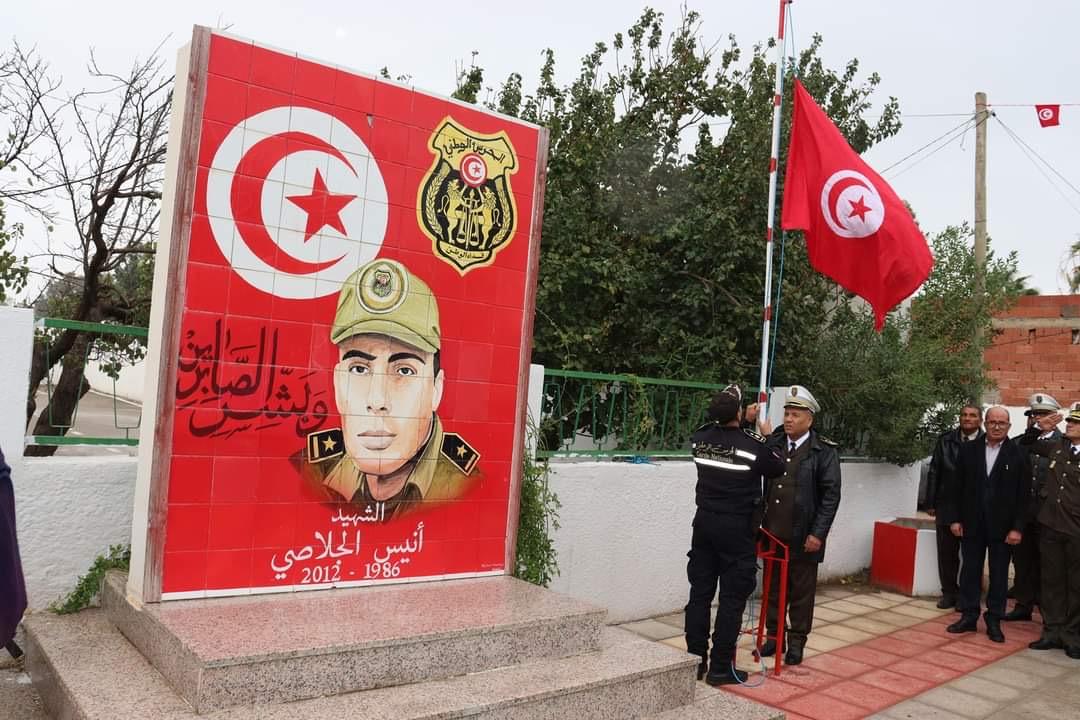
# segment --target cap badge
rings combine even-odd
[[[406,298],[408,290],[408,276],[401,265],[391,261],[384,261],[371,264],[356,280],[356,293],[359,304],[368,312],[374,314],[385,314],[394,310],[402,304]]]

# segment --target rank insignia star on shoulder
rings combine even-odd
[[[342,429],[337,428],[307,434],[306,456],[309,463],[318,463],[344,455],[345,449]]]
[[[441,450],[441,454],[464,474],[469,475],[474,469],[480,458],[480,454],[456,433],[445,431]]]

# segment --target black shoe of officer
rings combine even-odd
[[[1019,604],[1017,604],[1014,609],[1003,616],[1002,620],[1007,622],[1020,621],[1028,621],[1032,620],[1032,609]]]
[[[1059,649],[1063,648],[1063,644],[1059,641],[1049,639],[1044,636],[1039,639],[1039,640],[1029,643],[1028,648],[1035,650],[1044,650]]]
[[[936,605],[937,609],[952,609],[956,607],[957,601],[955,596],[947,595],[943,595]]]
[[[999,643],[1004,643],[1005,637],[998,622],[987,622],[987,633],[988,637],[992,642]]]
[[[1080,646],[1070,646],[1065,648],[1065,653],[1069,658],[1076,659],[1080,659]]]
[[[978,628],[976,619],[971,619],[963,617],[959,620],[946,627],[946,631],[950,633],[957,634],[971,632],[976,632]]]
[[[770,639],[759,649],[759,657],[772,657],[776,652],[776,642]]]
[[[724,670],[720,671],[712,670],[705,676],[705,682],[711,686],[717,686],[740,683],[745,683],[748,678],[748,673],[732,668],[729,664]]]
[[[794,646],[789,648],[785,654],[784,660],[784,664],[788,666],[793,666],[801,664],[803,660],[803,648]]]

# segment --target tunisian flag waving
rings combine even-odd
[[[906,207],[888,184],[862,160],[823,111],[818,107],[800,82],[796,81],[793,119],[783,199],[782,228],[804,230],[811,264],[817,270],[868,301],[874,309],[877,330],[881,331],[887,313],[920,286],[928,276],[933,265],[933,259],[925,239]]]

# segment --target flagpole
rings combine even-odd
[[[767,408],[768,390],[766,386],[768,379],[768,355],[772,308],[772,277],[774,225],[776,202],[779,143],[780,139],[782,88],[784,65],[785,9],[794,0],[779,0],[779,16],[776,43],[776,70],[773,103],[773,117],[769,179],[766,242],[766,257],[763,311],[763,322],[758,402],[762,404],[760,417],[764,419]]]

